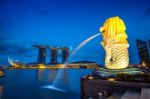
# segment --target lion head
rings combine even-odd
[[[113,17],[106,19],[106,20],[102,27],[99,28],[101,29],[99,29],[103,36],[104,42],[109,41],[111,38],[111,42],[113,40],[115,44],[128,44],[127,40],[125,39],[127,39],[127,35],[125,31],[126,29],[125,25],[122,19],[121,19],[117,16],[118,17]]]

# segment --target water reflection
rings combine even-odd
[[[45,70],[43,69],[39,69],[38,72],[38,80],[43,80],[44,78],[44,74]]]
[[[56,76],[57,74],[57,70],[56,69],[53,69],[48,71],[49,72],[48,75],[48,81],[53,81],[53,80]]]
[[[60,78],[65,82],[63,82],[66,86],[69,82],[69,79],[68,81],[69,77],[69,72],[66,70],[65,69],[62,73],[62,77]]]
[[[4,86],[0,85],[0,99],[2,99],[3,87]]]
[[[54,87],[59,88],[63,90],[69,90],[68,86],[69,84],[70,74],[68,70],[69,69],[64,69],[62,70],[61,71],[61,75],[60,75],[58,79],[57,77],[57,83],[54,84],[56,85],[53,85]],[[59,71],[60,70],[57,70],[57,74]],[[57,76],[56,74],[55,78]],[[55,79],[54,77],[53,81]]]
[[[37,77],[39,81],[45,81],[45,80],[49,82],[52,82],[55,78],[58,72],[58,69],[51,69],[53,70],[45,69],[38,69],[37,72]],[[58,78],[58,84],[56,85],[59,85],[60,83],[59,82],[61,82],[61,85],[64,84],[68,84],[68,81],[69,75],[68,71],[64,69],[62,72],[62,73],[59,79]]]
[[[6,76],[0,78],[0,99],[80,99],[80,77],[81,77],[90,73],[91,71],[92,70],[82,69],[64,69],[57,83],[58,87],[56,86],[57,88],[68,91],[66,92],[68,93],[63,93],[59,91],[47,89],[45,88],[41,88],[41,86],[46,86],[51,85],[55,78],[58,72],[58,69],[34,69],[28,70],[24,69],[20,70],[19,69],[17,70],[6,70],[5,72]]]
[[[45,81],[45,80],[49,82],[52,82],[54,78],[55,78],[57,74],[57,70],[55,69],[50,70],[48,69],[38,69],[37,72],[37,77],[39,81]]]

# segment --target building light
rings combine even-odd
[[[110,81],[114,81],[116,79],[112,78],[109,78],[106,80]]]

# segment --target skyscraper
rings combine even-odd
[[[150,50],[150,38],[148,41],[149,48]]]
[[[57,63],[58,52],[58,48],[56,47],[51,47],[50,50],[50,63],[53,64],[57,64],[58,62]]]
[[[67,59],[69,55],[69,48],[67,47],[63,47],[61,48],[62,52],[62,63],[66,62]]]
[[[36,46],[32,46],[38,48],[38,54],[37,63],[40,64],[45,64],[46,58],[46,46],[34,45]]]
[[[137,47],[138,49],[139,59],[141,66],[146,67],[144,66],[149,66],[150,62],[149,54],[148,49],[147,42],[146,41],[138,40],[140,39],[136,40]]]

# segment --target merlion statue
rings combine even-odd
[[[125,31],[126,29],[125,25],[123,21],[123,20],[118,17],[111,17],[113,18],[108,18],[105,23],[104,23],[102,27],[100,27],[100,32],[101,32],[103,37],[103,41],[101,43],[105,50],[106,54],[105,60],[105,64],[106,68],[111,69],[120,69],[127,68],[129,64],[129,60],[128,49],[129,45],[127,39],[127,35]]]

